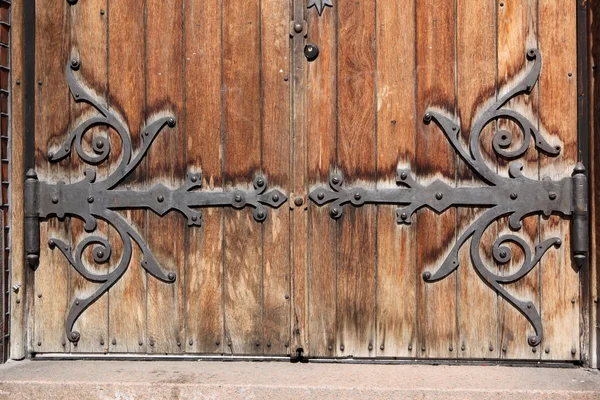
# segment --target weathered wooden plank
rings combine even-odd
[[[418,344],[411,354],[420,357],[435,357],[446,358],[453,357],[456,343],[456,272],[443,281],[431,284],[422,281],[421,276],[423,272],[436,270],[442,263],[455,240],[455,210],[451,209],[439,216],[427,209],[418,213],[417,222],[418,297],[417,301],[418,323]],[[432,106],[440,107],[451,114],[455,108],[455,2],[451,0],[438,1],[426,0],[417,2],[416,16],[417,16],[416,43],[428,43],[417,48],[417,116],[421,119],[427,108]],[[428,184],[437,179],[441,179],[454,187],[455,163],[455,154],[435,124],[427,125],[418,120],[417,129],[417,176],[420,184]]]
[[[173,188],[180,186],[185,180],[185,120],[183,112],[183,93],[182,70],[183,66],[182,37],[182,0],[167,2],[148,2],[146,27],[147,71],[146,81],[147,89],[147,118],[151,120],[165,113],[176,115],[178,122],[174,129],[167,129],[159,135],[148,153],[148,186],[160,183]],[[148,324],[149,352],[166,353],[176,353],[182,351],[181,341],[184,337],[184,259],[186,252],[183,235],[185,222],[181,216],[174,213],[161,217],[149,212],[147,223],[148,245],[164,270],[175,272],[177,276],[177,281],[169,285],[149,276],[147,281],[148,293]],[[167,231],[168,235],[159,234]]]
[[[350,186],[358,182],[365,187],[373,187],[376,177],[375,142],[376,134],[375,105],[375,0],[369,0],[358,3],[338,2],[338,120],[338,167],[345,177],[346,185]],[[338,355],[362,357],[376,355],[375,342],[375,243],[376,211],[375,207],[356,208],[348,207],[343,218],[338,223],[338,252],[337,327]]]
[[[461,134],[467,144],[472,127],[496,96],[496,3],[491,1],[469,0],[457,0],[457,14],[457,104],[461,119]],[[459,267],[457,277],[458,342],[461,349],[454,354],[462,358],[497,358],[500,353],[497,342],[497,295],[480,278],[473,267],[467,245],[459,254]],[[478,209],[457,209],[457,228],[460,233],[469,228],[482,213]],[[476,180],[468,165],[461,160],[458,165],[457,186],[482,185],[481,181]],[[480,145],[490,164],[494,163],[491,139],[493,133],[493,125],[488,125],[482,134]],[[494,261],[488,255],[494,240],[495,226],[491,226],[484,236],[481,245],[486,255],[484,259],[489,268],[494,266]]]
[[[398,167],[415,168],[415,142],[414,138],[416,105],[415,92],[415,2],[379,1],[377,5],[377,157],[378,187],[394,187]],[[377,215],[377,339],[378,355],[389,357],[407,357],[411,355],[407,345],[416,339],[416,234],[415,226],[398,226],[395,206],[380,206]]]
[[[223,81],[225,116],[225,130],[224,153],[225,161],[224,177],[226,186],[242,186],[251,188],[253,179],[261,168],[261,140],[260,23],[259,0],[240,2],[227,2],[223,4],[223,66],[224,72]],[[239,354],[254,354],[263,352],[263,338],[262,241],[262,226],[253,220],[250,210],[239,211],[230,209],[225,211],[224,243],[225,333],[228,346],[224,351]]]
[[[27,351],[27,338],[31,333],[26,325],[31,304],[26,305],[26,297],[32,299],[33,285],[27,280],[28,268],[25,264],[24,237],[23,223],[12,223],[11,228],[11,277],[13,285],[17,283],[21,284],[21,291],[10,296],[10,349],[9,354],[11,359],[18,360],[25,358]],[[32,81],[26,82],[25,77],[24,43],[26,36],[24,24],[13,24],[11,28],[11,47],[10,51],[12,79],[10,83],[11,87],[11,112],[10,126],[11,132],[25,132],[25,91],[36,83]],[[11,221],[24,221],[23,201],[23,183],[25,179],[25,161],[23,156],[25,152],[25,135],[12,133],[11,138],[10,154],[11,162],[10,180],[11,184]],[[23,21],[26,4],[22,1],[11,3],[11,15],[12,21]]]
[[[108,17],[109,40],[108,49],[110,55],[108,68],[110,92],[109,97],[110,107],[120,113],[130,131],[133,148],[137,149],[141,144],[141,135],[146,118],[145,63],[144,2],[125,2],[114,0],[109,4],[110,13]],[[147,339],[146,324],[147,318],[146,295],[146,271],[141,267],[142,255],[137,246],[133,246],[133,252],[129,269],[109,292],[109,352],[128,353],[147,352]],[[143,188],[147,172],[146,163],[142,162],[122,186],[133,190]],[[146,211],[127,211],[122,214],[135,227],[142,237],[146,237]],[[113,260],[118,261],[122,254],[122,242],[115,231],[111,230],[110,236],[113,247]],[[116,135],[111,134],[112,162],[116,161],[122,150],[121,141]]]
[[[262,161],[263,171],[269,182],[270,187],[280,187],[286,192],[290,181],[290,86],[289,82],[290,66],[290,51],[289,28],[290,2],[278,0],[262,0],[261,5],[261,35],[262,69],[261,73],[262,91]],[[263,286],[264,296],[264,308],[263,312],[265,355],[287,354],[286,344],[290,342],[290,239],[290,215],[289,208],[284,206],[277,210],[270,210],[268,219],[264,224]]]
[[[70,55],[69,30],[70,17],[68,3],[49,0],[38,0],[36,4],[36,77],[38,81],[35,100],[36,116],[35,149],[36,169],[39,179],[51,181],[68,180],[68,161],[59,165],[51,165],[46,158],[47,151],[54,146],[60,146],[69,128],[70,104],[71,99],[65,79],[64,70]],[[33,313],[34,317],[33,352],[62,352],[70,350],[70,344],[66,339],[64,322],[68,312],[70,265],[59,251],[50,251],[49,246],[41,245],[40,265],[36,273],[35,279]],[[45,245],[52,236],[68,242],[68,223],[52,219],[41,224],[41,243]]]
[[[577,138],[577,52],[576,3],[565,0],[559,0],[552,2],[539,2],[539,42],[540,50],[546,61],[540,81],[540,119],[542,127],[560,142],[562,150],[559,160],[540,157],[540,175],[560,179],[570,175],[578,159]],[[580,321],[579,284],[579,276],[571,263],[569,222],[552,216],[548,221],[541,221],[541,239],[556,237],[563,239],[563,244],[559,250],[550,251],[541,262],[542,319],[544,323],[545,333],[542,345],[544,349],[542,359],[553,360],[579,360],[579,325]]]
[[[203,189],[208,190],[222,189],[222,122],[221,67],[222,63],[221,48],[221,31],[222,25],[220,0],[203,1],[194,0],[185,3],[185,34],[186,132],[188,169],[196,171],[201,170],[203,175]],[[187,231],[189,246],[186,263],[186,338],[185,351],[192,353],[221,353],[223,349],[223,294],[222,290],[223,262],[223,209],[209,209],[204,211],[202,228],[192,228]]]
[[[81,80],[91,87],[96,92],[103,102],[106,102],[107,83],[107,17],[99,11],[107,9],[107,0],[91,0],[70,8],[71,58],[79,58],[81,65],[80,72]],[[108,349],[108,296],[101,297],[84,312],[77,321],[73,329],[81,334],[80,339],[72,351],[85,353],[102,352]],[[98,289],[98,284],[90,282],[76,272],[72,271],[69,284],[70,299],[69,304],[74,303],[78,299],[86,298]],[[91,112],[96,112],[88,104],[71,102],[71,127],[77,126],[81,120],[87,119]],[[72,218],[70,224],[72,245],[73,249],[86,237],[91,235],[83,230],[83,221]],[[69,165],[71,182],[80,180],[85,169],[91,167],[74,155]],[[94,137],[101,135],[106,136],[106,128],[98,127],[90,130],[84,137],[84,149],[90,153]],[[95,265],[90,250],[83,258],[83,262],[92,270],[107,273],[109,268],[105,265]],[[92,234],[105,237],[109,234],[106,225],[100,223],[98,229]],[[105,167],[99,166],[98,171],[98,180],[102,178],[106,171]]]
[[[336,100],[337,68],[336,32],[337,26],[337,8],[333,8],[319,17],[315,10],[311,10],[308,17],[309,37],[321,47],[318,61],[308,64],[308,87],[306,112],[309,117],[308,148],[308,177],[311,191],[316,185],[327,185],[336,161],[337,104]],[[308,308],[308,326],[311,356],[333,356],[337,354],[336,335],[336,236],[337,222],[331,219],[328,207],[316,207],[310,203],[309,208],[309,267],[307,287],[309,303]]]
[[[498,93],[501,95],[511,90],[519,81],[527,67],[526,53],[529,48],[537,48],[537,2],[504,2],[502,6],[498,5]],[[498,329],[501,352],[500,357],[508,359],[520,359],[539,358],[539,353],[534,353],[528,344],[527,338],[535,333],[530,324],[519,311],[503,299],[498,298]],[[508,290],[520,299],[533,302],[539,310],[540,293],[539,288],[539,267],[517,282],[508,286]],[[539,88],[536,86],[530,95],[521,95],[510,101],[505,107],[519,111],[537,126],[539,122],[538,110]],[[525,218],[523,229],[518,233],[532,249],[539,240],[539,217]],[[540,155],[533,147],[518,161],[524,165],[523,174],[532,179],[538,179],[539,175],[538,160]],[[511,262],[501,268],[505,276],[514,273],[524,262],[522,250],[515,249]],[[510,121],[500,120],[496,129],[511,132],[517,143],[522,137],[522,131]],[[498,173],[503,176],[508,176],[509,161],[497,158]],[[498,224],[498,236],[509,233],[508,221],[504,220]]]

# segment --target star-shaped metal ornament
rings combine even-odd
[[[333,7],[332,0],[309,0],[308,8],[310,8],[314,6],[317,10],[319,15],[321,16],[325,6]]]

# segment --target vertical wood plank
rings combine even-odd
[[[396,187],[397,167],[415,168],[415,143],[414,139],[416,106],[415,89],[415,2],[409,1],[401,2],[377,1],[377,159],[378,187]],[[377,215],[377,342],[378,356],[395,357],[409,357],[408,345],[416,340],[416,233],[415,226],[398,226],[395,206],[380,206]]]
[[[457,0],[457,55],[457,102],[461,120],[461,132],[464,143],[468,143],[471,128],[496,96],[496,3],[492,1],[470,0]],[[459,255],[459,268],[457,272],[457,286],[458,340],[461,349],[455,353],[457,357],[472,358],[497,358],[500,353],[497,342],[497,302],[496,293],[482,281],[473,267],[468,248],[463,248]],[[458,232],[465,231],[482,213],[475,209],[464,208],[457,210]],[[465,186],[482,185],[481,181],[476,180],[468,165],[460,160],[457,168],[458,176],[457,183],[459,187]],[[493,164],[494,160],[491,140],[493,132],[492,125],[488,125],[482,134],[480,144],[483,154],[488,156],[488,162]],[[490,226],[484,236],[482,242],[484,254],[489,254],[494,241],[495,226]],[[487,255],[484,260],[489,268],[494,266],[494,261]]]
[[[26,104],[25,92],[37,84],[33,81],[25,81],[26,66],[24,52],[24,43],[28,40],[24,24],[13,22],[24,21],[25,11],[27,4],[23,1],[11,3],[11,38],[10,61],[12,79],[10,83],[12,98],[10,105],[10,122],[11,142],[9,152],[11,159],[10,181],[11,187],[11,221],[24,221],[23,197],[25,166],[25,108]],[[30,323],[29,319],[32,303],[26,303],[26,299],[33,299],[32,292],[34,288],[31,281],[27,279],[29,273],[28,268],[25,264],[24,231],[23,223],[12,223],[11,230],[11,284],[21,283],[22,287],[21,291],[10,296],[10,359],[19,360],[26,358]],[[24,134],[14,134],[20,131]],[[20,80],[21,84],[16,83]]]
[[[145,41],[144,22],[145,2],[125,2],[114,0],[109,2],[109,67],[109,99],[111,108],[118,110],[130,131],[133,149],[138,149],[141,144],[141,134],[145,121],[146,112],[145,69]],[[128,271],[124,275],[109,291],[109,351],[121,353],[147,352],[147,342],[146,273],[141,264],[143,258],[138,247],[133,245],[133,252]],[[143,189],[147,170],[147,163],[142,162],[122,186],[134,190]],[[147,211],[123,211],[124,218],[133,225],[144,239]],[[122,253],[122,243],[117,233],[111,229],[111,241],[113,245],[113,260],[119,260]],[[112,133],[111,140],[113,163],[122,151],[121,140]]]
[[[71,17],[71,57],[79,59],[81,64],[80,72],[81,80],[92,87],[101,98],[106,103],[107,85],[107,18],[105,13],[101,15],[100,10],[107,10],[107,0],[92,0],[79,3],[69,9]],[[108,349],[108,296],[104,295],[91,305],[78,319],[73,329],[81,334],[80,340],[73,347],[72,351],[88,353],[102,352]],[[90,282],[73,270],[70,276],[70,305],[78,299],[86,298],[98,289],[98,284]],[[87,118],[92,109],[89,105],[81,103],[77,104],[71,102],[72,111],[71,116],[71,127],[77,126],[80,120]],[[70,224],[72,243],[73,248],[90,234],[86,233],[83,228],[83,221],[72,218]],[[91,167],[86,164],[75,155],[70,158],[71,182],[82,180],[84,169]],[[93,128],[84,135],[84,147],[89,152],[95,136],[100,135],[106,136],[106,128]],[[95,265],[90,251],[82,260],[92,270],[107,272],[107,266]],[[92,234],[107,237],[108,231],[105,224],[99,224],[98,229]],[[98,179],[102,179],[106,166],[98,166]]]
[[[60,146],[69,128],[70,109],[69,105],[71,100],[64,73],[65,66],[70,54],[69,25],[69,7],[67,3],[49,0],[37,0],[36,5],[36,73],[37,83],[35,104],[36,112],[35,153],[36,169],[39,179],[51,181],[68,180],[68,173],[64,163],[51,165],[46,158],[47,151],[54,146]],[[68,223],[52,219],[41,224],[41,238],[40,264],[35,276],[33,313],[34,317],[33,352],[62,352],[70,350],[70,345],[66,339],[64,322],[68,313],[69,287],[69,263],[58,251],[51,251],[46,244],[52,236],[68,242]]]
[[[182,0],[167,2],[147,2],[146,38],[147,60],[147,116],[150,121],[165,112],[177,116],[177,126],[173,129],[167,129],[160,134],[148,152],[148,187],[160,183],[172,188],[180,186],[185,180],[185,121],[183,117],[182,46]],[[180,215],[173,213],[160,217],[150,212],[147,219],[148,245],[163,269],[177,273],[177,280],[170,285],[148,276],[148,322],[149,352],[164,353],[176,353],[182,351],[181,342],[184,337],[184,258],[186,254],[183,244],[184,220]],[[168,235],[159,234],[167,231]]]
[[[308,130],[308,177],[311,192],[317,185],[327,185],[336,160],[337,103],[336,99],[337,71],[337,51],[336,47],[337,27],[337,8],[333,8],[319,17],[315,10],[309,10],[308,25],[309,29],[308,36],[310,40],[319,46],[320,52],[318,60],[308,64],[307,114],[309,119]],[[338,346],[336,342],[336,289],[337,285],[336,264],[336,240],[337,222],[330,217],[328,207],[316,207],[312,202],[309,206],[309,267],[307,288],[309,301],[308,310],[308,325],[311,356],[336,356]]]
[[[259,0],[240,2],[227,1],[223,3],[223,66],[224,70],[223,83],[225,114],[225,146],[224,151],[225,163],[224,178],[227,186],[242,186],[251,188],[253,179],[261,166],[261,139],[260,26],[260,13]],[[263,352],[263,331],[262,314],[263,310],[262,269],[262,228],[253,218],[250,210],[241,211],[228,209],[225,213],[224,251],[225,307],[225,332],[228,348],[224,351],[239,354],[259,354]]]
[[[290,51],[289,28],[290,2],[283,0],[261,0],[261,54],[262,110],[262,158],[263,172],[267,178],[271,188],[279,187],[286,191],[290,180],[290,90],[289,78],[290,70]],[[264,352],[269,355],[286,354],[290,338],[290,215],[289,208],[284,206],[276,210],[270,210],[268,219],[264,224],[263,288],[264,292]]]
[[[413,349],[413,356],[447,358],[453,357],[456,341],[456,290],[457,280],[455,272],[443,281],[432,284],[424,283],[421,277],[424,271],[436,270],[442,263],[455,240],[455,229],[456,213],[453,208],[441,215],[425,210],[420,211],[416,220],[417,227],[418,299],[418,347]],[[417,47],[417,92],[418,115],[421,119],[427,108],[431,106],[441,107],[451,114],[455,108],[455,0],[436,1],[432,0],[417,1],[416,15],[417,19],[417,43],[427,43],[427,46],[421,45]],[[455,155],[440,131],[434,124],[426,125],[418,120],[417,137],[417,176],[420,184],[428,184],[437,179],[441,179],[451,186],[455,186]]]
[[[204,190],[218,190],[223,188],[222,169],[223,153],[221,135],[222,118],[221,69],[222,65],[221,42],[221,0],[192,0],[185,3],[185,36],[186,132],[188,169],[202,172]],[[192,228],[188,230],[189,249],[186,264],[186,353],[223,353],[223,295],[222,291],[223,277],[223,210],[219,208],[203,210],[203,228]]]
[[[561,142],[562,151],[559,160],[541,157],[540,161],[541,175],[550,177],[557,180],[570,175],[578,159],[577,138],[577,52],[576,1],[559,0],[552,2],[539,2],[539,40],[540,50],[545,60],[543,72],[540,81],[540,114],[541,126]],[[541,262],[542,318],[545,330],[543,344],[544,352],[541,358],[547,360],[579,360],[579,325],[580,321],[579,284],[579,276],[571,264],[569,222],[552,216],[548,221],[541,221],[541,238],[559,237],[564,241],[560,249],[549,252]]]
[[[338,2],[339,19],[338,34],[338,167],[344,175],[347,187],[357,183],[364,187],[372,187],[376,177],[375,145],[376,141],[375,98],[375,0],[359,2]],[[376,209],[372,207],[361,208],[347,207],[344,216],[338,222],[338,252],[337,325],[338,355],[360,357],[375,356],[375,293]]]
[[[529,48],[538,48],[537,19],[537,1],[505,1],[497,4],[498,22],[498,88],[499,96],[511,90],[518,82],[528,65],[525,54]],[[539,353],[534,353],[526,339],[535,332],[523,315],[504,299],[498,298],[498,329],[501,352],[500,357],[507,359],[531,359],[539,358]],[[540,291],[539,282],[539,268],[519,281],[507,286],[508,290],[520,299],[533,302],[539,310]],[[535,87],[530,95],[521,95],[510,101],[505,107],[519,111],[537,126],[539,122],[538,108],[539,96],[539,87]],[[524,219],[523,229],[518,233],[532,249],[539,240],[539,219],[538,216]],[[532,146],[524,156],[518,160],[524,165],[523,174],[532,179],[539,179],[539,154]],[[502,271],[506,276],[514,273],[524,262],[521,250],[516,250],[510,263],[503,267]],[[499,120],[497,128],[511,133],[514,138],[522,138],[522,131],[510,121]],[[509,162],[498,157],[498,173],[503,176],[508,176]],[[498,224],[498,236],[509,233],[508,222],[504,220]],[[548,62],[543,53],[544,65]]]

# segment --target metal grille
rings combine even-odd
[[[10,127],[9,112],[10,102],[9,98],[10,78],[10,10],[11,2],[7,0],[0,0],[0,154],[2,211],[0,215],[0,223],[2,227],[0,234],[0,244],[2,248],[1,270],[0,281],[2,290],[0,298],[0,308],[2,315],[0,322],[0,362],[6,361],[8,357],[9,327],[10,318],[9,305],[9,273],[10,269],[9,220],[10,187],[9,183],[10,169]]]

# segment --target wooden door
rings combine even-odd
[[[71,1],[37,0],[35,11],[35,150],[35,162],[25,184],[26,218],[40,220],[38,251],[30,229],[28,261],[35,270],[31,307],[30,351],[37,354],[74,353],[81,356],[98,353],[281,356],[408,359],[499,359],[579,361],[585,346],[579,272],[585,257],[585,172],[577,166],[577,95],[576,4],[569,2],[450,0],[336,0],[207,0],[145,1],[89,0]]]

